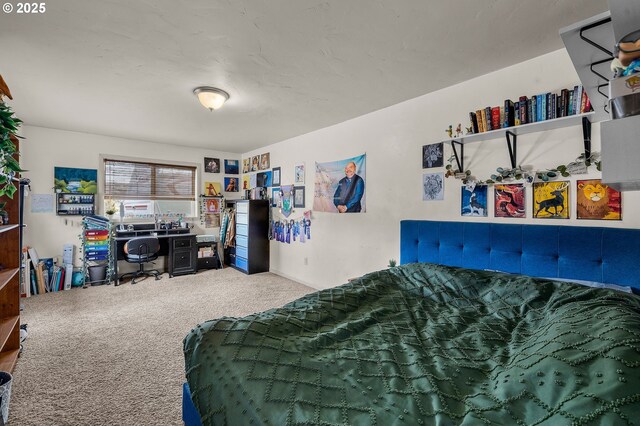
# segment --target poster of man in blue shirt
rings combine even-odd
[[[366,154],[340,160],[321,163],[315,162],[314,193],[313,210],[331,213],[366,213]]]
[[[360,202],[364,193],[364,181],[360,176],[356,174],[356,164],[352,161],[345,166],[345,177],[339,181],[334,196],[334,203],[339,213],[361,212],[362,207]]]

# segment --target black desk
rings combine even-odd
[[[159,239],[160,247],[158,254],[160,256],[169,256],[169,273],[170,277],[178,275],[196,272],[196,234],[192,234],[189,229],[182,229],[181,228],[168,230],[140,230],[116,232],[116,237],[112,239],[111,255],[115,256],[113,278],[115,285],[119,285],[118,264],[118,260],[125,260],[124,247],[127,241],[137,237],[148,236],[155,236]]]

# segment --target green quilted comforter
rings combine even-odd
[[[241,318],[221,318],[196,326],[184,340],[187,379],[204,424],[244,424],[405,425],[500,424],[505,425],[640,424],[640,297],[529,277],[424,264],[411,264],[366,275],[343,286],[316,292],[279,308]]]

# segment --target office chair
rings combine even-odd
[[[125,260],[130,263],[135,263],[139,264],[139,270],[134,272],[125,273],[119,278],[122,280],[130,276],[132,277],[131,284],[135,284],[136,277],[145,276],[154,276],[156,280],[159,280],[161,273],[157,270],[144,270],[144,263],[148,263],[158,258],[158,253],[160,249],[159,241],[157,237],[145,237],[147,236],[133,238],[126,243],[124,247],[125,256]]]

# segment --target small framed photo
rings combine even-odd
[[[251,166],[250,171],[254,172],[259,170],[259,165],[260,157],[259,155],[257,156],[253,156],[251,159]]]
[[[272,207],[281,207],[282,201],[281,191],[279,187],[273,187],[272,190]]]
[[[210,173],[220,173],[220,159],[218,158],[213,158],[205,157],[204,160],[205,172]]]
[[[297,184],[304,184],[305,182],[305,167],[304,163],[299,164],[295,165],[294,170],[294,183]]]
[[[225,191],[228,192],[238,192],[239,190],[238,178],[232,177],[225,177],[224,179]]]
[[[262,170],[266,170],[270,168],[270,153],[265,153],[260,155],[260,165],[259,169]]]
[[[247,158],[243,159],[243,164],[242,173],[249,173],[250,169],[250,166],[251,158]]]
[[[225,158],[224,163],[225,174],[239,174],[239,160],[232,160],[226,159]]]
[[[305,187],[303,186],[295,186],[294,189],[294,208],[304,208],[305,206]]]
[[[274,187],[282,185],[281,184],[281,168],[279,167],[274,167],[272,170],[272,184]]]

